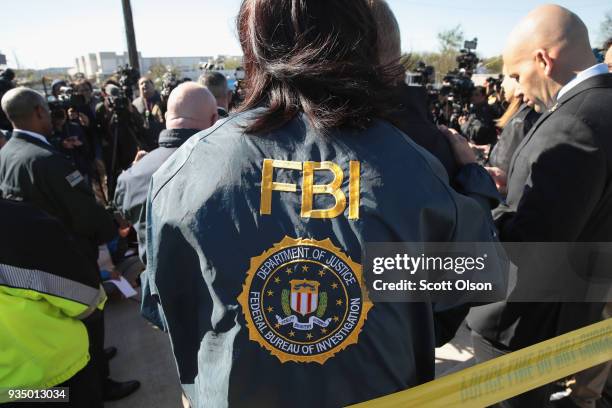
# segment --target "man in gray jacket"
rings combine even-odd
[[[167,128],[160,133],[159,142],[159,147],[148,153],[120,175],[118,179],[115,195],[115,205],[123,214],[127,221],[132,224],[137,234],[139,245],[139,254],[142,260],[146,262],[145,243],[145,220],[144,207],[152,175],[178,148],[194,134],[213,125],[218,120],[215,97],[204,87],[193,82],[186,82],[175,88],[169,96],[166,115]],[[158,313],[158,305],[156,298],[152,296],[150,283],[145,272],[141,280],[143,289],[142,304],[142,312],[145,317],[160,328],[164,327],[163,320]]]

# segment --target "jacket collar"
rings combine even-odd
[[[14,138],[25,141],[25,142],[37,145],[48,150],[57,151],[48,141],[46,142],[35,137],[25,132],[18,130],[14,130],[12,133],[11,139]]]
[[[579,94],[588,90],[596,88],[612,88],[612,74],[608,73],[609,74],[604,74],[593,76],[581,82],[562,95],[562,97],[551,107],[544,112],[532,127],[529,132],[519,145],[516,150],[512,158],[508,175],[508,180],[510,177],[513,172],[516,159],[520,150],[524,148],[542,123],[546,120],[560,107]]]
[[[201,131],[198,129],[164,129],[160,134],[158,144],[162,147],[176,148],[179,147],[192,136]]]

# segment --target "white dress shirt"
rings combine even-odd
[[[564,86],[560,90],[557,95],[557,101],[565,94],[580,83],[591,77],[603,74],[609,73],[607,64],[603,63],[600,63],[580,72],[569,82]]]
[[[42,141],[45,143],[50,145],[49,141],[43,136],[37,133],[29,131],[16,128],[15,129],[14,127],[13,132],[19,132],[24,133],[32,137]]]

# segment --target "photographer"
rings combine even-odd
[[[156,91],[152,80],[146,77],[141,77],[138,81],[138,85],[140,96],[133,100],[132,104],[141,116],[150,146],[150,149],[144,149],[148,151],[156,148],[159,137],[159,133],[165,128],[162,103],[159,93]]]
[[[53,133],[50,140],[53,145],[79,170],[84,177],[87,184],[91,187],[92,166],[93,164],[88,158],[87,144],[85,140],[85,134],[83,129],[79,123],[75,123],[67,119],[66,113],[63,108],[51,107],[51,116],[53,127]]]
[[[103,102],[99,103],[96,110],[96,125],[102,145],[102,153],[108,179],[108,198],[113,196],[117,178],[121,171],[129,168],[139,150],[150,151],[156,146],[148,140],[142,119],[125,94],[116,82],[110,80],[105,82],[103,89]]]
[[[85,116],[88,120],[81,116],[81,122],[83,126],[87,127],[95,122],[95,113],[97,104],[100,102],[93,94],[93,86],[87,79],[81,79],[74,82],[72,85],[74,95],[80,96],[81,97],[76,99],[77,103],[75,107],[77,111]]]
[[[459,124],[461,128],[461,133],[472,143],[476,145],[492,145],[496,143],[497,137],[494,121],[494,115],[488,102],[485,87],[478,86],[473,89],[471,100],[472,105],[471,112],[467,115],[459,116]]]

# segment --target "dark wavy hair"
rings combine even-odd
[[[398,63],[383,67],[378,65],[377,34],[376,23],[366,0],[243,0],[237,20],[240,42],[243,50],[246,79],[246,91],[245,100],[238,110],[244,111],[263,106],[264,111],[253,119],[246,127],[247,133],[264,133],[282,126],[303,111],[313,128],[323,133],[336,127],[366,128],[374,117],[383,117],[390,112],[389,100],[393,79],[401,68]]]

